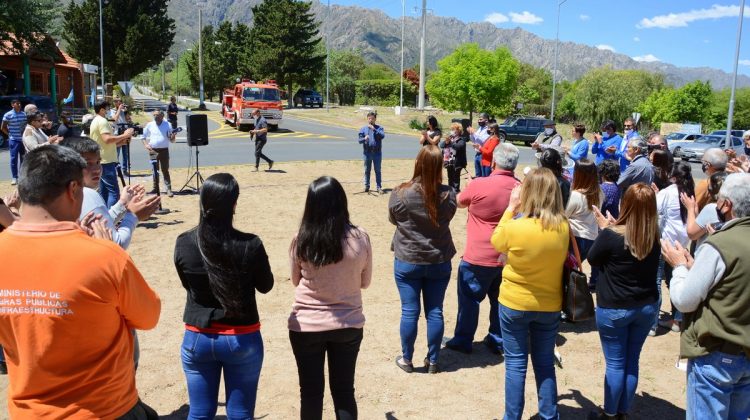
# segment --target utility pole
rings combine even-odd
[[[738,62],[739,58],[741,37],[744,14],[745,0],[742,0],[740,5],[739,20],[736,41],[736,49],[734,59],[734,67],[729,106],[728,113],[726,140],[727,147],[731,149],[731,139],[732,137],[731,132],[733,121],[733,116],[735,101],[736,82],[738,70]]]
[[[420,75],[419,86],[418,109],[422,110],[424,109],[425,93],[425,55],[426,33],[426,14],[427,10],[426,5],[426,0],[422,0],[422,8],[421,12],[422,16],[422,31],[420,43]]]
[[[560,17],[560,13],[561,5],[568,0],[561,0],[558,2],[557,21],[556,39],[555,46],[555,53],[553,74],[552,97],[551,108],[551,112],[550,119],[554,121],[556,98],[556,86],[557,70],[559,51],[559,37]]]
[[[402,9],[401,42],[401,57],[400,80],[400,108],[403,108],[403,99],[404,77],[404,47],[405,25],[405,0],[402,0]]]
[[[164,62],[166,58],[162,61],[161,65],[162,85],[162,98],[166,97],[165,96],[165,67]]]
[[[104,100],[106,85],[105,86],[104,72],[103,49],[103,21],[102,0],[99,0],[99,23],[100,45],[100,70],[102,90],[102,100]],[[95,88],[95,98],[97,93]],[[96,97],[94,101],[96,103]]]
[[[199,110],[205,110],[206,108],[204,101],[204,92],[203,71],[202,48],[202,9],[199,8],[198,20],[199,32],[198,53],[199,51]]]
[[[329,82],[330,70],[330,47],[329,43],[330,25],[330,0],[328,0],[326,16],[326,108],[327,112],[330,112],[330,86]]]

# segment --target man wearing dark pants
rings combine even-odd
[[[176,99],[174,96],[170,96],[170,102],[167,108],[168,120],[173,130],[177,129],[177,118],[179,109],[176,103]]]
[[[488,132],[488,127],[489,115],[486,113],[480,113],[478,119],[479,128],[475,129],[472,127],[468,127],[467,130],[470,136],[472,143],[481,147],[490,136]],[[481,152],[476,152],[474,161],[475,173],[475,177],[482,177],[481,162]]]
[[[364,184],[365,192],[369,192],[370,186],[370,168],[374,166],[376,182],[377,192],[382,195],[381,174],[382,150],[382,141],[385,136],[383,127],[376,123],[377,115],[375,111],[370,111],[367,115],[368,124],[360,129],[358,136],[358,142],[363,145],[364,161]]]
[[[169,172],[169,145],[175,141],[175,134],[172,130],[171,125],[164,120],[164,111],[158,110],[153,112],[154,121],[148,123],[144,128],[142,140],[145,148],[149,153],[151,161],[156,161],[155,170],[161,167],[162,172],[167,194],[170,198],[174,195],[171,188],[171,180]],[[154,191],[158,191],[158,178],[154,176],[154,183],[153,187]]]
[[[268,170],[271,170],[274,162],[261,152],[267,141],[267,135],[268,127],[266,119],[261,114],[259,109],[255,109],[252,114],[256,121],[253,129],[250,130],[251,138],[255,136],[255,157],[256,161],[255,166],[255,171],[258,172],[261,158],[267,162],[269,166]]]
[[[0,129],[9,139],[10,159],[11,174],[12,178],[11,185],[16,185],[18,177],[18,170],[23,160],[25,152],[25,148],[22,141],[22,134],[26,126],[27,120],[27,116],[21,109],[21,103],[19,99],[13,99],[11,102],[12,109],[3,115],[1,128]]]
[[[96,115],[91,123],[89,131],[89,137],[98,143],[101,149],[102,172],[99,191],[109,208],[119,201],[120,195],[116,169],[118,164],[117,155],[117,146],[126,145],[135,131],[131,128],[127,128],[121,135],[112,135],[112,127],[105,117],[110,106],[107,101],[102,101],[95,104],[94,109]]]
[[[519,182],[514,176],[514,171],[517,165],[519,154],[518,149],[510,143],[499,143],[493,153],[493,172],[487,177],[477,178],[471,181],[457,197],[459,208],[468,208],[467,237],[466,248],[459,266],[457,286],[458,304],[457,320],[453,338],[446,343],[446,348],[465,353],[471,353],[473,340],[477,327],[481,301],[488,297],[490,306],[489,321],[489,331],[482,342],[495,354],[502,354],[503,344],[498,307],[499,290],[502,274],[502,267],[499,261],[499,255],[490,242],[490,238],[507,207],[511,192]]]

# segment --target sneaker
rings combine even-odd
[[[424,365],[427,371],[427,373],[432,374],[437,374],[439,371],[438,364],[436,363],[431,363],[428,358],[424,358]]]
[[[381,188],[377,188],[377,194],[379,195],[383,195],[384,193],[382,189]]]
[[[12,178],[11,183],[11,185],[17,185],[17,180],[16,178]]]
[[[664,328],[668,329],[672,329],[673,324],[673,320],[669,318],[663,318],[658,321],[658,325]]]
[[[173,198],[174,194],[172,190],[170,189],[172,188],[167,188],[167,196],[171,198],[172,196]]]
[[[399,356],[395,361],[396,364],[399,368],[407,373],[412,373],[414,369],[413,365],[410,361],[406,361],[403,357],[404,356]]]
[[[656,336],[656,328],[652,328],[649,332],[648,335],[649,337],[653,337]]]
[[[272,168],[274,163],[275,162],[271,160],[269,163],[269,167],[268,170],[270,171]]]
[[[679,333],[681,330],[680,321],[673,321],[673,322],[671,326],[671,331]]]
[[[364,191],[366,193],[368,193],[370,191],[370,187],[369,186],[365,186]]]

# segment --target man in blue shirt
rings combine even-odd
[[[622,147],[623,138],[615,133],[615,123],[611,120],[606,120],[601,127],[601,134],[594,134],[595,143],[592,146],[591,152],[597,156],[595,161],[597,165],[606,159],[611,159],[619,161],[623,156]]]
[[[10,158],[10,164],[12,179],[11,185],[17,185],[18,169],[22,163],[25,152],[22,140],[22,134],[27,122],[26,114],[21,109],[21,103],[19,99],[12,99],[11,102],[12,109],[3,115],[0,131],[2,131],[9,140]]]
[[[367,115],[368,124],[361,128],[358,134],[358,142],[363,145],[364,169],[364,191],[369,193],[370,185],[370,174],[372,166],[374,165],[377,190],[378,194],[382,194],[381,172],[382,154],[382,141],[385,136],[383,127],[376,124],[377,113],[371,110]]]
[[[620,166],[621,172],[625,170],[631,162],[626,158],[626,151],[627,145],[629,141],[637,137],[641,137],[635,128],[635,121],[629,117],[625,119],[623,124],[624,128],[624,134],[620,149]]]

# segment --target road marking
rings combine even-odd
[[[210,113],[206,112],[196,112],[196,114],[205,114],[212,121],[218,124],[219,127],[209,132],[209,138],[238,138],[249,137],[248,133],[237,130],[233,127],[227,124],[222,116],[213,115],[215,112]],[[296,132],[286,133],[269,132],[268,138],[308,138],[331,139],[343,139],[343,137],[305,132],[299,131]]]

